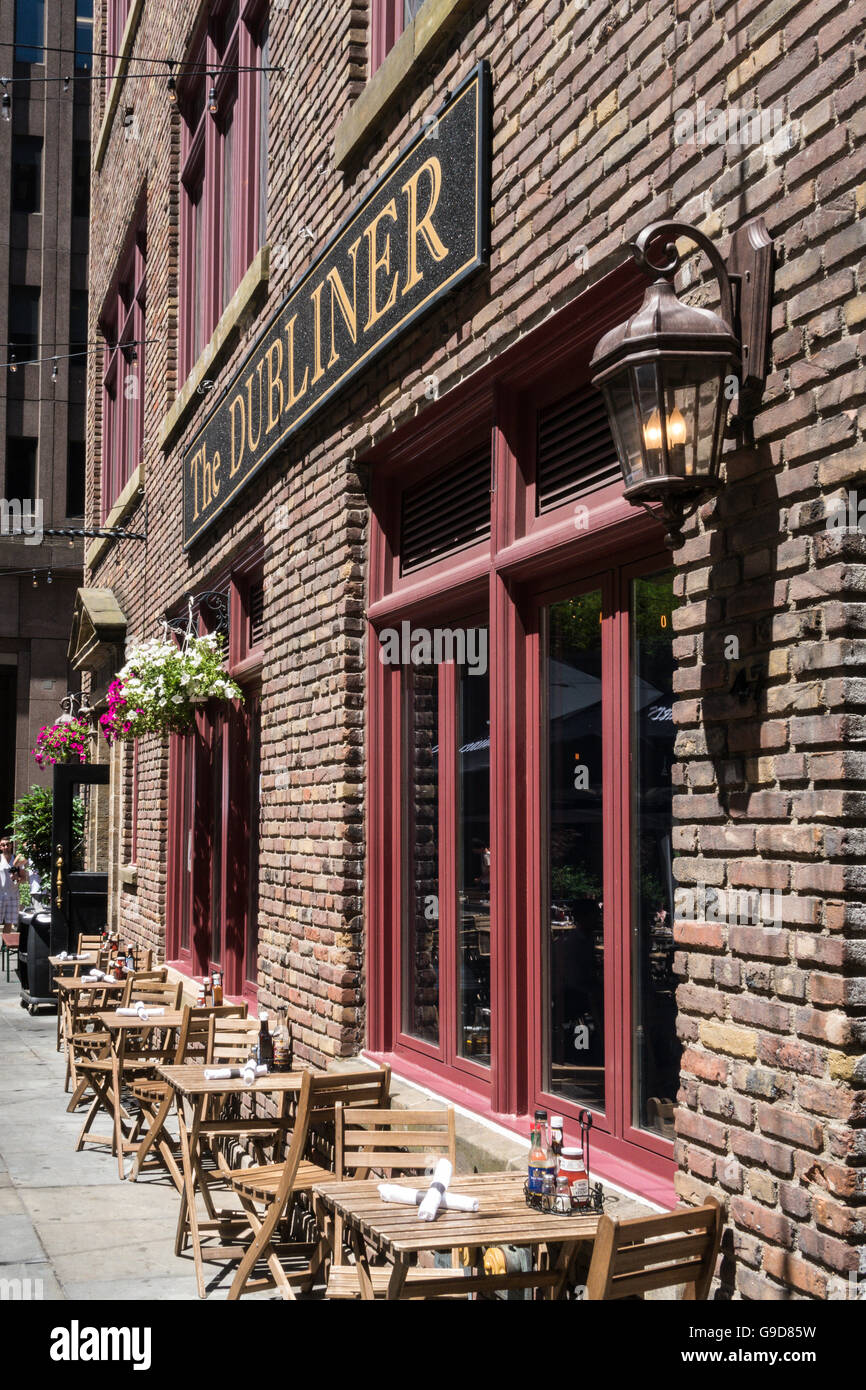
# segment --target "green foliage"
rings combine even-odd
[[[563,865],[553,867],[551,873],[551,893],[554,900],[563,901],[586,898],[599,898],[601,894],[601,885],[599,879],[579,865]]]
[[[32,861],[41,880],[48,883],[51,875],[53,792],[51,788],[31,786],[30,791],[17,800],[13,807],[12,820],[9,830],[13,838],[16,852],[24,854]],[[79,853],[83,841],[85,808],[82,798],[74,798],[72,804],[73,854]]]

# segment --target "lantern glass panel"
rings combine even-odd
[[[718,412],[723,400],[724,371],[718,360],[697,358],[690,361],[667,360],[660,369],[664,384],[663,411],[668,448],[668,475],[704,481],[714,476]]]
[[[627,371],[610,380],[603,388],[612,432],[617,453],[627,487],[644,479],[643,456],[639,418],[636,412],[631,387],[631,374]]]

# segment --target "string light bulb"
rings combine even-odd
[[[47,576],[47,580],[46,581],[48,585],[52,585],[53,579],[52,573],[49,569]]]
[[[52,383],[56,383],[58,378],[58,370],[57,359],[56,356],[53,360],[52,372],[51,377]]]
[[[216,78],[216,74],[210,74],[212,84],[210,90],[208,100],[208,109],[211,115],[216,115],[218,111],[218,102],[215,84]]]
[[[69,75],[63,75],[63,89],[64,93],[69,92],[70,79]]]
[[[36,590],[38,587],[38,580],[37,575],[35,570],[33,570],[32,575],[32,587]]]
[[[0,107],[2,107],[2,118],[8,122],[11,120],[11,97],[6,87],[8,79],[4,77],[0,79],[0,84],[3,87],[2,100],[0,100]]]
[[[176,82],[173,71],[174,65],[173,61],[168,60],[169,75],[166,85],[169,103],[176,106],[178,99]]]
[[[17,372],[17,361],[16,356],[13,352],[10,356],[8,364],[9,370],[12,374]]]

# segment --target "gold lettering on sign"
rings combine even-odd
[[[266,355],[268,370],[267,397],[268,420],[267,433],[271,432],[277,425],[283,409],[284,393],[282,381],[282,368],[283,352],[281,339],[277,338],[268,349]],[[278,393],[279,404],[275,412],[273,407],[275,389]],[[276,367],[274,364],[276,358]]]
[[[193,519],[197,518],[199,513],[198,467],[202,452],[200,448],[192,457],[190,461],[190,474],[193,482],[194,514]]]
[[[215,499],[218,495],[220,490],[219,472],[221,465],[220,451],[216,451],[213,457],[212,464],[212,473],[213,495]]]
[[[262,378],[264,363],[261,358],[246,380],[247,404],[247,436],[250,452],[254,453],[258,447],[261,438],[262,418]],[[255,374],[258,378],[258,430],[254,440],[252,434],[253,404],[251,386]]]
[[[377,233],[379,222],[388,216],[394,223],[398,220],[395,200],[392,198],[365,229],[363,234],[367,238],[369,267],[369,314],[363,331],[368,331],[393,305],[396,299],[398,274],[394,273],[393,279],[387,301],[380,309],[377,303],[377,283],[379,271],[383,269],[390,274],[390,232],[386,233],[383,250],[380,257],[377,250]]]
[[[229,411],[231,426],[231,438],[230,477],[234,477],[240,466],[245,450],[246,415],[243,397],[240,391],[232,400],[229,407]],[[239,416],[239,428],[236,430],[236,409]],[[236,453],[236,445],[239,441],[239,447]]]
[[[417,258],[417,238],[422,237],[432,257],[439,263],[448,256],[449,250],[442,242],[432,223],[432,217],[440,197],[442,181],[442,171],[439,159],[433,155],[409,178],[402,188],[407,197],[408,210],[407,257],[407,273],[402,295],[406,294],[423,279],[423,272],[418,271]],[[418,220],[418,181],[426,171],[430,175],[431,189],[429,201],[424,217]]]
[[[316,287],[310,297],[313,305],[313,343],[314,371],[311,381],[313,385],[325,374],[321,359],[321,297],[326,283],[323,279]]]
[[[353,286],[351,303],[337,268],[332,268],[326,277],[331,289],[330,301],[331,350],[328,362],[329,368],[340,359],[335,347],[335,331],[334,306],[336,301],[352,340],[353,345],[357,345],[357,255],[360,242],[360,237],[348,248],[348,254],[352,261],[352,274]]]
[[[295,325],[297,321],[297,314],[293,314],[285,328],[287,339],[288,371],[288,393],[284,411],[289,411],[306,392],[308,384],[308,367],[305,366],[303,380],[299,390],[295,391],[295,372],[294,351]]]

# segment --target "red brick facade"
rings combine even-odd
[[[163,448],[159,431],[183,384],[177,376],[179,117],[167,101],[164,79],[127,81],[92,184],[91,325],[95,322],[143,186],[147,189],[147,360],[143,467],[149,541],[108,546],[84,582],[113,589],[134,636],[155,636],[161,617],[259,539],[265,543],[265,592],[259,912],[259,1001],[288,1003],[298,1057],[316,1062],[355,1052],[365,1044],[365,663],[369,449],[430,408],[424,380],[435,375],[440,400],[627,260],[627,243],[655,217],[690,220],[720,245],[744,219],[763,213],[777,249],[771,371],[752,447],[727,454],[727,488],[699,511],[677,556],[675,874],[679,885],[769,892],[781,915],[769,925],[683,919],[677,923],[679,1031],[684,1047],[676,1131],[677,1193],[690,1203],[714,1192],[729,1204],[721,1283],[742,1298],[845,1297],[850,1272],[866,1271],[866,1113],[863,798],[866,692],[862,678],[866,542],[860,533],[828,526],[828,499],[857,488],[866,465],[866,190],[864,2],[818,8],[804,0],[604,5],[535,0],[427,5],[456,15],[340,170],[331,155],[335,132],[365,88],[367,4],[325,0],[270,8],[269,61],[284,70],[270,74],[267,240],[271,274],[226,351],[207,373],[220,390],[285,292],[448,91],[483,57],[492,70],[492,250],[490,266],[409,331],[266,466],[198,547],[182,552],[182,454],[208,407],[198,394]],[[161,951],[165,947],[168,746],[151,735],[138,747],[136,882],[130,882],[132,751],[115,752],[118,789],[111,911],[126,933]],[[144,0],[133,52],[183,57],[197,17],[187,4]],[[767,112],[768,122],[757,143],[711,143],[702,124],[714,108]],[[98,522],[101,446],[98,364],[89,378],[88,520]],[[756,694],[732,695],[734,652],[761,672]],[[691,298],[712,304],[715,291],[692,274]],[[128,524],[143,523],[144,499],[136,500]],[[99,133],[106,97],[102,92],[93,116]]]

